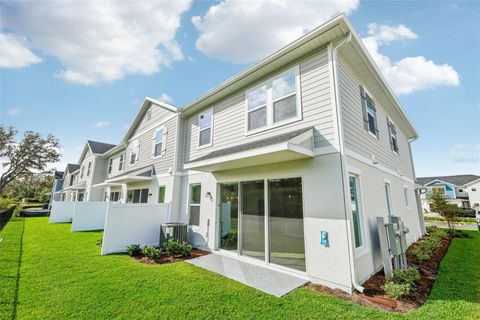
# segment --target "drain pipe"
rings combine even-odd
[[[350,222],[353,221],[353,216],[352,212],[348,210],[348,201],[350,192],[348,186],[348,172],[346,166],[346,159],[343,135],[343,128],[341,118],[341,111],[338,87],[337,64],[337,57],[336,55],[339,48],[343,45],[350,42],[352,37],[351,32],[347,32],[349,33],[337,43],[332,43],[328,46],[333,76],[333,85],[336,117],[338,132],[339,145],[341,160],[341,164],[342,184],[344,195],[344,205],[347,234],[347,239],[349,255],[350,271],[351,281],[354,288],[363,294],[364,287],[358,283],[355,273],[355,268],[353,246],[352,244],[353,240],[351,224]]]

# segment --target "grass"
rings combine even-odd
[[[454,221],[456,221],[456,223],[468,224],[475,223],[477,222],[476,218],[458,218]],[[424,217],[424,220],[427,221],[437,221],[446,222],[446,220],[444,218],[440,217]]]
[[[20,319],[149,319],[168,318],[223,319],[227,318],[244,319],[316,319],[474,319],[480,312],[480,263],[479,259],[480,233],[470,232],[472,239],[455,239],[441,265],[438,279],[426,304],[416,311],[406,314],[396,314],[360,306],[310,289],[300,288],[281,298],[274,297],[183,262],[167,265],[147,265],[138,263],[125,255],[99,256],[100,248],[96,245],[101,236],[101,232],[71,233],[69,224],[48,224],[46,218],[13,219],[0,235],[6,239],[0,245],[0,319],[12,319],[13,315]]]

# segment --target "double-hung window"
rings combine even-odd
[[[299,72],[297,66],[268,81],[246,92],[247,118],[247,130],[250,131],[258,130],[262,128],[274,126],[280,124],[300,118],[300,105],[298,91]]]
[[[84,166],[82,165],[81,169],[80,178],[83,178],[84,174]]]
[[[155,131],[154,138],[154,151],[153,149],[154,157],[156,157],[161,156],[163,151],[165,147],[164,142],[164,129],[163,127]]]
[[[119,165],[118,170],[121,171],[123,170],[125,158],[125,154],[123,152],[121,155],[120,153],[119,160]]]
[[[190,187],[189,218],[189,224],[195,226],[199,226],[200,218],[200,210],[201,188],[201,184],[191,184]]]
[[[129,163],[130,165],[134,165],[138,160],[139,146],[139,141],[137,140],[135,140],[131,142],[130,147],[130,158]]]
[[[364,128],[371,134],[378,138],[379,136],[379,131],[377,121],[377,116],[375,102],[370,95],[361,84],[360,86],[360,92],[362,103],[362,107],[364,124]]]
[[[205,111],[199,115],[199,147],[206,146],[208,146],[212,144],[212,136],[213,130],[212,132],[213,114],[213,109],[210,109]]]
[[[389,133],[389,138],[391,150],[397,153],[398,153],[399,149],[398,143],[397,132],[395,126],[387,116],[387,121]]]
[[[108,162],[108,174],[111,174],[112,172],[113,158],[110,158]]]
[[[87,177],[90,176],[91,170],[91,164],[93,163],[89,162],[88,164],[87,173]]]

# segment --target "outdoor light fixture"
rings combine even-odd
[[[207,192],[205,195],[205,197],[210,198],[208,199],[213,200],[213,198],[210,192]]]

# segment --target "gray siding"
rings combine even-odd
[[[178,121],[178,117],[172,112],[160,107],[152,106],[152,115],[150,119],[146,119],[145,115],[132,135],[132,138],[129,142],[125,150],[117,153],[113,157],[113,164],[112,173],[107,177],[110,178],[154,164],[155,174],[162,174],[167,173],[170,167],[174,168],[174,157],[177,139],[176,134],[176,130]],[[153,147],[154,141],[153,137],[156,130],[163,126],[166,130],[166,149],[162,157],[153,158]],[[139,153],[138,160],[134,165],[130,165],[128,161],[130,157],[129,148],[131,142],[138,139],[139,143]],[[125,152],[125,163],[123,171],[118,171],[119,163],[119,157],[122,152]],[[108,171],[108,160],[106,158],[105,171]]]
[[[330,79],[328,58],[326,48],[298,62],[300,71],[300,91],[303,116],[302,120],[271,129],[255,134],[246,136],[246,122],[245,89],[218,102],[213,105],[214,114],[213,135],[213,145],[209,147],[198,149],[198,119],[199,113],[194,114],[185,119],[185,137],[184,158],[186,162],[193,160],[213,151],[270,137],[276,135],[308,127],[315,127],[314,146],[318,148],[337,144],[331,101]],[[264,80],[276,75],[272,74]],[[213,106],[208,106],[201,111],[207,109]],[[277,70],[280,72],[285,70]]]
[[[380,164],[393,170],[401,169],[403,174],[413,179],[413,168],[410,156],[409,142],[405,134],[401,130],[399,125],[396,125],[399,150],[399,154],[397,155],[391,151],[388,133],[387,114],[384,108],[378,103],[377,99],[373,98],[376,102],[377,114],[377,120],[379,128],[379,138],[378,140],[368,134],[364,127],[363,122],[362,107],[359,88],[361,83],[346,62],[339,56],[338,67],[338,74],[340,101],[342,112],[342,120],[345,146],[349,149],[368,158],[370,158],[373,153]]]

